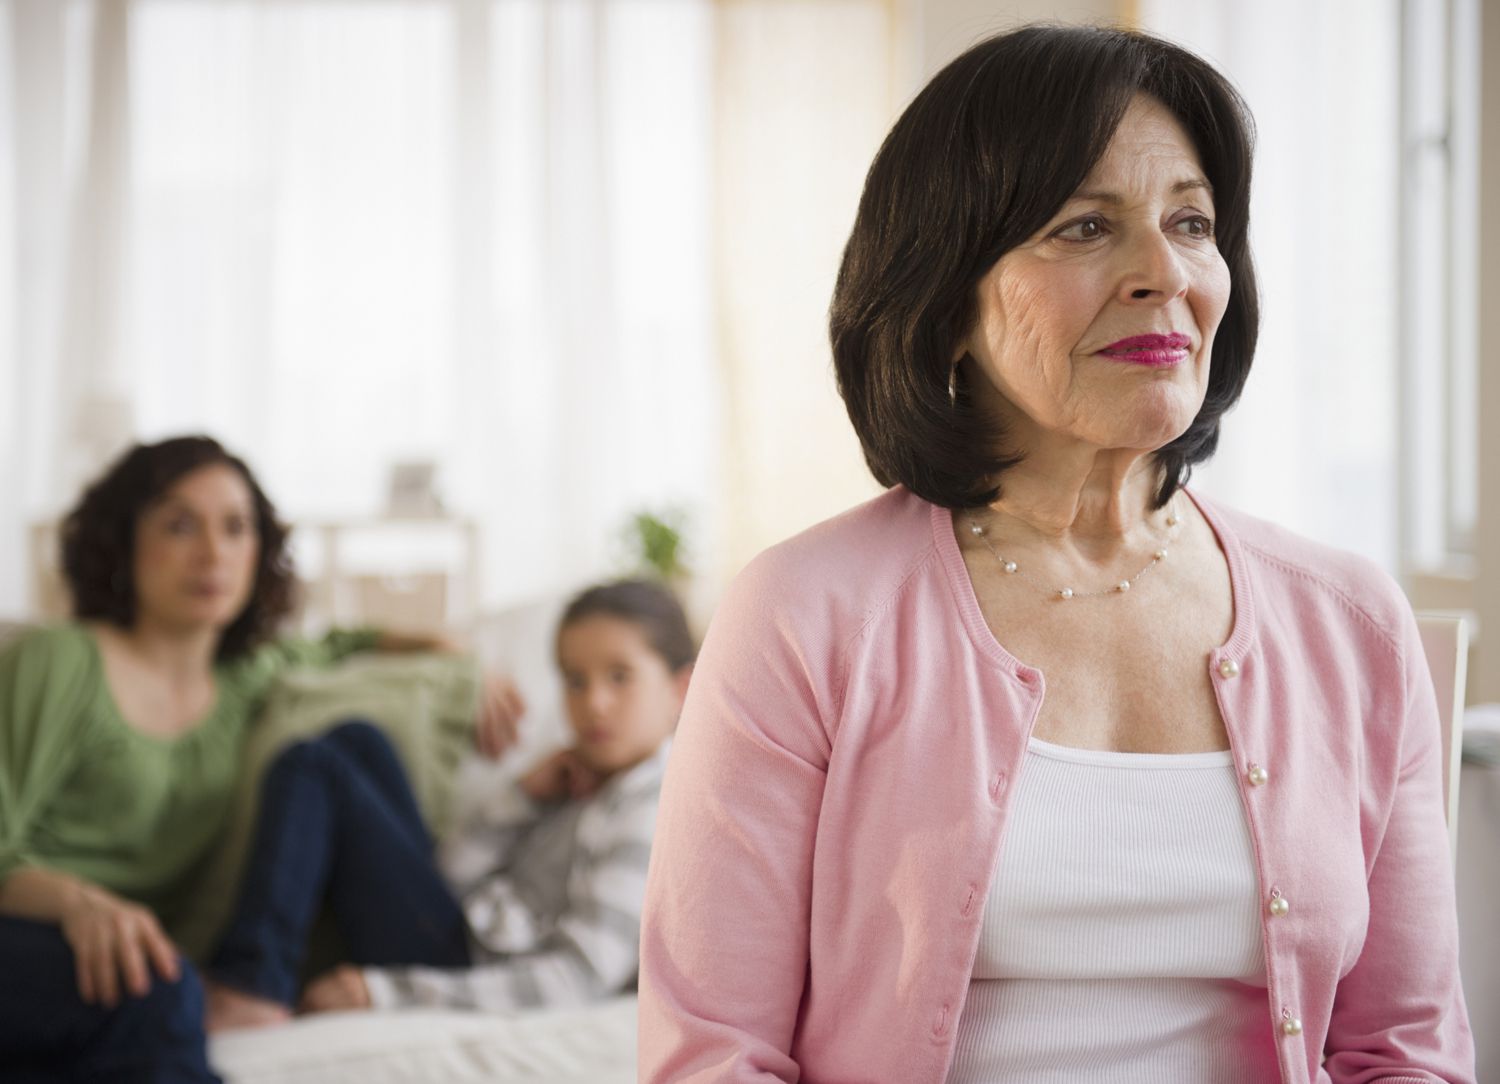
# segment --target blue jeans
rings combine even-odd
[[[212,977],[228,986],[289,1005],[294,1003],[310,929],[326,901],[355,965],[461,967],[470,964],[467,929],[462,909],[435,866],[433,848],[408,781],[390,741],[371,723],[351,720],[319,737],[294,744],[279,755],[263,781],[261,813],[236,913],[208,970]]]
[[[151,990],[142,998],[125,994],[113,1010],[83,1002],[78,992],[74,954],[57,926],[4,916],[0,924],[0,1079],[18,1084],[67,1081],[96,1084],[222,1084],[207,1062],[203,1024],[203,991],[197,974],[185,960],[178,960],[182,976],[174,983],[153,975]]]

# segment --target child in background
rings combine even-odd
[[[627,989],[637,973],[639,927],[650,846],[668,741],[683,703],[696,651],[681,606],[666,588],[640,580],[590,587],[569,603],[559,624],[556,650],[574,742],[490,798],[435,859],[407,780],[387,739],[369,723],[346,723],[285,751],[267,775],[262,817],[239,909],[210,971],[209,1030],[273,1023],[289,1016],[309,930],[325,899],[330,904],[353,960],[310,983],[300,1003],[304,1011],[433,1006],[502,1011],[586,1003]]]

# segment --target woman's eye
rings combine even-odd
[[[1104,235],[1104,226],[1102,220],[1094,217],[1090,217],[1076,221],[1065,226],[1055,232],[1054,236],[1064,240],[1073,241],[1091,241]]]
[[[185,518],[175,518],[168,521],[166,527],[168,533],[174,535],[185,535],[191,533],[194,527],[192,520]]]
[[[1211,219],[1202,215],[1191,215],[1179,221],[1178,226],[1189,236],[1200,238],[1212,238],[1214,234],[1214,225]]]

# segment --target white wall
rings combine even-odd
[[[716,5],[714,277],[718,348],[723,384],[722,520],[715,579],[724,582],[761,550],[880,492],[867,470],[835,386],[827,332],[827,312],[841,253],[855,214],[866,170],[908,91],[898,12],[883,0],[832,0],[818,4],[792,4],[774,0],[722,0]]]
[[[1012,0],[1000,3],[984,0],[911,0],[916,12],[917,46],[921,60],[921,73],[924,80],[983,36],[1031,21],[1054,21],[1070,23],[1112,23],[1130,21],[1133,5],[1126,0],[1069,0]]]

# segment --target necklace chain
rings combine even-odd
[[[1038,580],[1035,575],[1021,568],[1015,561],[1007,559],[998,551],[990,540],[988,528],[971,514],[968,518],[971,533],[976,536],[996,559],[1005,573],[1027,580],[1052,598],[1063,601],[1127,593],[1138,580],[1167,558],[1170,551],[1167,545],[1163,544],[1155,550],[1150,561],[1134,575],[1108,588],[1090,591],[1079,591],[1069,586],[1049,586]],[[1175,503],[1169,507],[1166,521],[1167,535],[1165,542],[1173,541],[1173,532],[1180,522]]]

